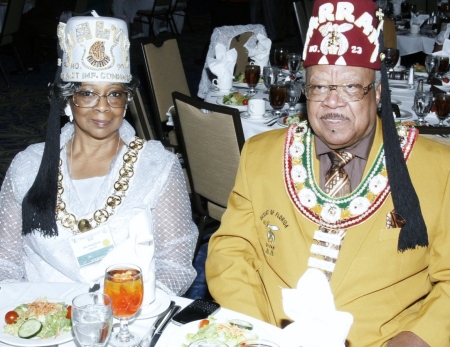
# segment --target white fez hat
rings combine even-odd
[[[100,17],[93,11],[91,16],[79,16],[73,17],[68,20],[67,24],[59,23],[57,32],[60,46],[63,52],[61,78],[65,82],[99,82],[103,81],[114,82],[127,83],[131,81],[129,52],[130,42],[128,36],[128,31],[127,24],[122,20],[110,17]]]

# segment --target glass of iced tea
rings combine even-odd
[[[133,316],[140,309],[143,299],[143,282],[141,270],[137,265],[129,264],[117,264],[107,268],[105,273],[104,288],[104,293],[111,298],[113,311],[114,316],[120,320],[120,329],[118,333],[113,335],[110,340],[111,345],[119,347],[125,347],[136,346],[140,340],[138,335],[129,331],[128,324],[129,318]]]
[[[269,102],[272,107],[274,110],[273,114],[275,117],[279,117],[282,115],[281,110],[284,106],[286,102],[287,98],[287,86],[284,84],[274,84],[270,87],[269,94]]]
[[[435,95],[434,100],[435,108],[435,112],[439,119],[439,123],[438,125],[439,127],[443,127],[445,126],[443,122],[449,115],[450,109],[450,94],[442,93]]]
[[[256,92],[255,88],[259,81],[260,77],[260,73],[261,73],[259,65],[247,65],[245,69],[245,76],[248,86],[249,84],[249,89],[248,94],[255,94]]]

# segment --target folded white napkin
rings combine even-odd
[[[248,42],[243,46],[248,50],[248,56],[252,62],[253,61],[255,65],[259,65],[261,68],[261,73],[264,66],[267,66],[269,62],[270,53],[272,42],[269,38],[261,34],[257,34],[257,41],[256,46],[252,48],[247,46]]]
[[[429,15],[427,14],[414,14],[412,11],[411,14],[411,18],[410,25],[419,25],[419,28],[427,19],[428,21]]]
[[[283,307],[287,316],[291,318],[294,322],[283,329],[284,340],[293,342],[286,347],[302,346],[303,347],[341,347],[345,346],[345,341],[350,328],[353,322],[353,316],[347,312],[336,311],[332,292],[327,279],[323,272],[317,269],[309,268],[299,280],[297,285],[297,289],[282,289]]]
[[[235,68],[237,57],[237,52],[234,48],[228,51],[224,44],[218,43],[215,47],[215,58],[207,57],[207,64],[211,72],[216,75],[217,79],[224,79],[233,78],[234,66]]]
[[[144,295],[143,304],[148,304],[154,301],[156,289],[155,276],[155,266],[154,253],[155,249],[153,235],[153,223],[151,211],[142,208],[141,211],[130,220],[128,233],[129,233],[128,239],[118,245],[99,262],[90,272],[90,282],[91,286],[95,283],[99,283],[103,286],[103,279],[106,268],[112,265],[123,263],[138,265],[141,269],[143,275],[144,287]]]

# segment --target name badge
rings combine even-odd
[[[102,226],[85,233],[81,233],[71,237],[69,240],[74,254],[79,266],[82,267],[102,260],[108,253],[114,249],[114,242],[110,231],[107,226]]]

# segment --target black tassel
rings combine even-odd
[[[395,210],[406,222],[401,230],[398,242],[398,251],[402,252],[412,248],[428,246],[428,241],[427,228],[421,212],[420,203],[410,178],[401,148],[400,143],[393,116],[391,103],[386,65],[383,60],[381,65],[382,105],[382,125],[386,165],[391,189],[391,193]],[[383,32],[380,32],[379,45],[379,52],[383,52],[384,48]]]

